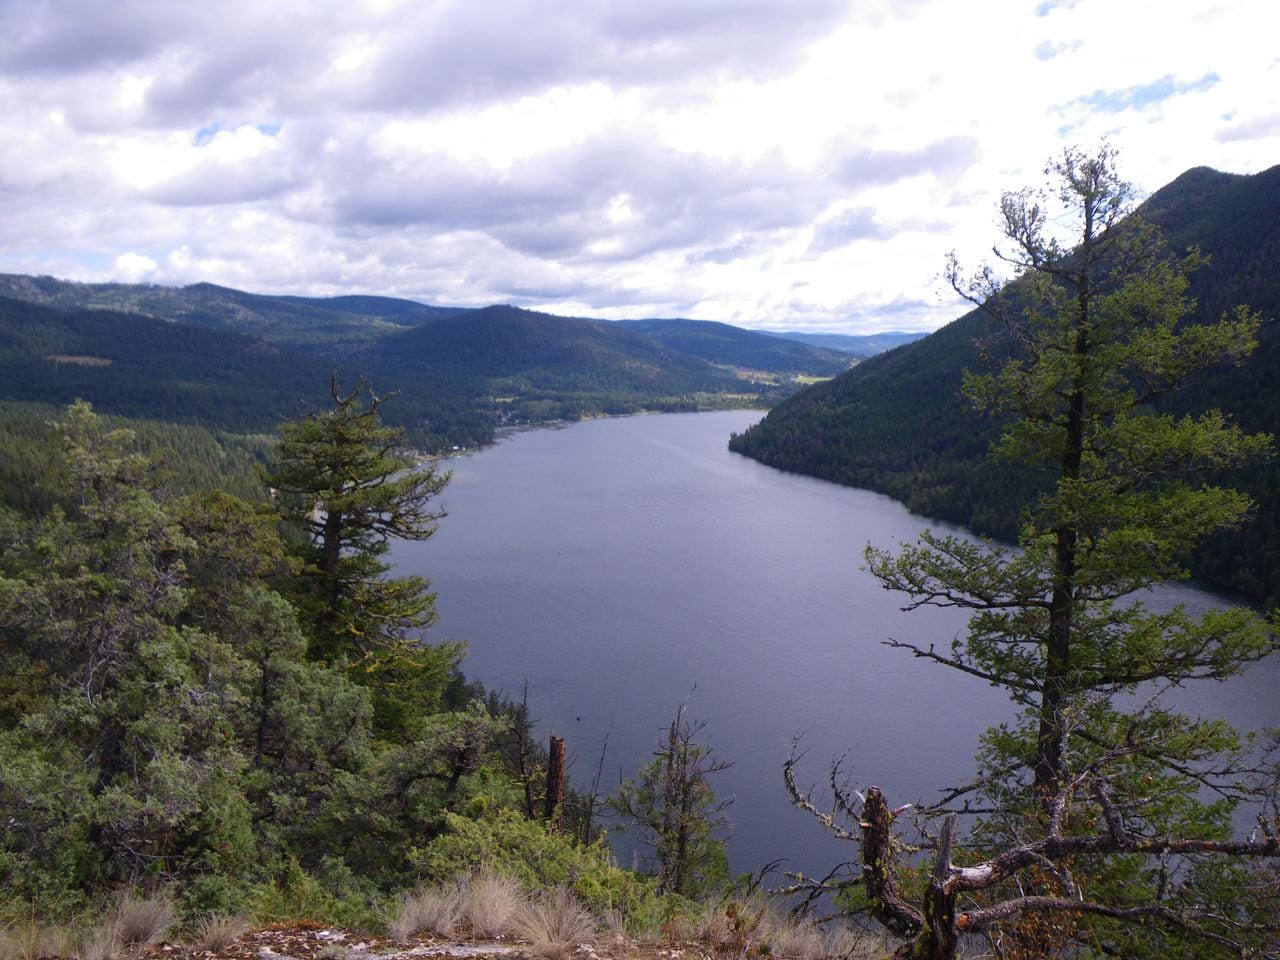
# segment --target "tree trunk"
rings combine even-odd
[[[924,917],[915,907],[903,900],[898,890],[894,864],[893,841],[891,825],[892,817],[882,792],[874,786],[868,789],[862,813],[862,842],[863,880],[868,897],[873,906],[876,919],[897,935],[905,937],[914,935],[924,927]]]
[[[565,781],[565,740],[552,734],[550,738],[550,743],[545,804],[545,817],[551,824],[553,830],[559,830],[562,818]]]
[[[955,814],[949,815],[945,821],[922,913],[900,896],[895,872],[891,813],[881,791],[876,787],[870,787],[862,811],[862,840],[863,882],[876,919],[898,936],[911,938],[894,953],[895,960],[956,960],[959,943],[955,911],[955,892],[948,887],[951,871],[950,852],[955,829]]]
[[[1056,533],[1053,585],[1049,615],[1049,632],[1039,714],[1039,726],[1034,774],[1036,790],[1046,805],[1056,792],[1062,768],[1063,712],[1070,685],[1070,659],[1075,610],[1074,587],[1078,572],[1077,559],[1080,531],[1075,520],[1067,520],[1058,527]],[[1089,337],[1091,318],[1093,239],[1093,207],[1087,204],[1080,256],[1084,264],[1076,277],[1077,293],[1071,353],[1077,363],[1083,365],[1092,347]],[[1067,403],[1064,444],[1060,469],[1059,492],[1063,481],[1071,484],[1080,479],[1084,452],[1085,398],[1082,368],[1077,368],[1072,375],[1071,391]]]

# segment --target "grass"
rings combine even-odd
[[[466,881],[461,890],[461,915],[474,936],[488,938],[498,938],[513,933],[518,914],[525,902],[524,891],[516,880],[488,869],[482,869]]]
[[[523,939],[527,940],[533,953],[548,960],[568,960],[581,944],[593,942],[597,929],[596,921],[574,894],[565,888],[556,888],[529,902],[519,913],[516,920],[516,932]]]
[[[25,921],[6,925],[0,929],[0,960],[34,960],[45,955],[43,947],[44,930],[37,922]]]
[[[706,904],[698,912],[677,925],[676,935],[702,944],[709,954],[722,960],[745,960],[752,957],[768,957],[777,960],[881,960],[893,954],[894,944],[883,937],[855,928],[841,926],[825,929],[808,920],[796,919],[781,913],[774,903],[758,897]]]
[[[122,944],[129,947],[146,946],[159,942],[174,925],[175,919],[173,904],[168,898],[161,896],[142,898],[130,893],[120,898],[111,914],[109,922],[116,938]]]
[[[250,922],[244,917],[210,914],[196,921],[192,932],[191,945],[197,950],[215,953],[221,952],[231,943],[246,934],[250,928]]]
[[[542,960],[593,960],[612,957],[666,958],[676,943],[697,944],[697,955],[718,960],[882,960],[894,951],[891,941],[855,927],[823,927],[784,915],[774,902],[760,896],[694,905],[684,900],[642,925],[615,909],[595,916],[568,886],[531,895],[513,878],[486,867],[462,881],[439,886],[421,886],[400,896],[390,914],[381,916],[372,926],[385,927],[391,939],[405,944],[417,937],[452,938],[467,935],[476,940],[517,939],[525,944],[521,951]],[[174,934],[175,902],[162,895],[121,894],[105,918],[90,928],[87,914],[72,926],[46,925],[15,910],[0,915],[0,960],[124,960]],[[243,917],[211,913],[191,924],[177,955],[224,954],[230,945],[250,931],[250,922]],[[316,929],[332,924],[369,929],[365,924],[349,924],[320,912],[326,923],[294,916],[261,929]],[[332,944],[325,949],[326,960],[340,960],[349,953],[346,945]]]
[[[111,960],[121,954],[121,944],[111,924],[107,923],[94,928],[87,934],[81,944],[79,952],[79,960]]]
[[[420,887],[414,891],[401,897],[395,914],[388,925],[388,932],[393,939],[403,942],[415,936],[425,934],[453,938],[462,917],[463,907],[461,893],[455,885],[441,888]]]

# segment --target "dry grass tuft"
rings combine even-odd
[[[729,958],[746,956],[752,947],[763,941],[761,926],[767,915],[766,907],[758,900],[752,899],[745,902],[733,900],[705,905],[699,913],[682,925],[683,935],[706,945],[718,956]]]
[[[0,960],[36,960],[40,955],[39,949],[40,927],[33,922],[21,922],[6,925],[0,929]]]
[[[98,926],[87,933],[79,948],[79,960],[113,960],[122,953],[122,945],[112,923],[106,923]]]
[[[75,934],[68,928],[60,925],[42,926],[33,920],[0,926],[0,960],[73,960],[79,952]]]
[[[728,944],[730,939],[730,923],[723,904],[719,903],[704,904],[696,915],[685,924],[681,924],[681,934],[699,942],[718,948]]]
[[[192,934],[191,945],[197,950],[215,953],[221,952],[234,941],[245,935],[250,930],[250,923],[246,918],[239,916],[228,916],[214,913],[206,916],[197,921]]]
[[[79,950],[79,943],[73,930],[67,927],[57,925],[43,929],[41,940],[42,956],[46,958],[56,958],[56,960],[72,960],[78,956]]]
[[[426,934],[449,938],[453,936],[462,917],[463,907],[462,897],[458,888],[453,886],[442,888],[420,888],[401,898],[395,915],[389,923],[389,935],[397,941],[404,942],[415,936]]]
[[[491,938],[505,936],[514,932],[516,917],[527,900],[519,883],[513,878],[486,868],[469,878],[461,890],[461,916],[475,936]]]
[[[516,928],[519,935],[530,942],[532,953],[550,960],[566,960],[574,954],[578,946],[593,942],[596,932],[596,924],[592,916],[572,892],[564,888],[557,888],[525,906],[518,916]]]
[[[795,958],[795,960],[821,960],[828,956],[829,941],[820,928],[808,921],[790,921],[773,917],[764,934],[770,946],[770,956],[777,958]]]
[[[879,960],[890,955],[894,949],[895,944],[882,934],[844,926],[826,932],[826,956],[840,960]]]
[[[120,899],[112,913],[110,923],[119,942],[126,946],[145,946],[160,942],[174,924],[175,916],[172,903],[166,898],[159,896],[141,899],[130,893]]]
[[[616,942],[620,943],[629,939],[625,915],[619,910],[614,907],[605,911],[601,919],[601,927]]]

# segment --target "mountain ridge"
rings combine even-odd
[[[328,298],[262,295],[205,282],[170,288],[152,284],[84,284],[48,278],[0,273],[0,400],[62,404],[82,396],[106,413],[204,423],[217,429],[271,431],[279,420],[304,412],[298,401],[321,402],[333,372],[349,383],[363,375],[380,390],[401,394],[387,409],[389,420],[406,429],[411,443],[428,452],[491,442],[496,426],[651,410],[687,410],[766,405],[797,387],[802,377],[829,376],[848,365],[843,355],[725,325],[689,320],[654,321],[657,336],[619,322],[559,316],[502,304],[483,308],[440,307],[392,297],[353,295]]]
[[[730,442],[731,449],[774,467],[890,494],[924,516],[963,525],[980,534],[1012,541],[1016,536],[1016,506],[1028,503],[1044,481],[1028,468],[992,463],[985,455],[1000,423],[977,415],[960,396],[961,370],[981,365],[975,341],[987,341],[1007,350],[1007,339],[980,310],[972,310],[923,339],[870,358],[840,377],[808,388],[779,403],[758,425]],[[1271,319],[1261,330],[1258,350],[1243,368],[1216,372],[1174,398],[1169,410],[1220,406],[1247,430],[1280,433],[1280,398],[1272,385],[1280,372],[1280,271],[1280,165],[1253,175],[1224,174],[1202,167],[1190,169],[1150,196],[1138,210],[1163,230],[1171,250],[1198,244],[1210,257],[1209,265],[1191,276],[1191,294],[1197,301],[1195,320],[1212,320],[1238,303],[1247,303]],[[1280,600],[1280,471],[1274,464],[1236,472],[1225,479],[1249,493],[1258,503],[1253,520],[1240,531],[1216,536],[1193,558],[1192,572],[1206,584],[1260,601]]]

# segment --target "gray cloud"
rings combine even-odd
[[[0,72],[77,72],[100,66],[134,62],[154,53],[168,42],[167,38],[191,32],[199,23],[196,5],[160,0],[125,0],[117,3],[94,0],[36,0],[24,3],[13,3],[0,7]]]
[[[161,181],[142,191],[142,197],[154,203],[171,206],[191,206],[220,205],[258,201],[280,196],[295,185],[291,170],[275,169],[255,163],[233,164],[210,162]]]
[[[716,0],[694,4],[681,0],[612,0],[586,5],[569,0],[509,0],[500,7],[468,2],[436,7],[410,5],[398,19],[390,48],[370,66],[365,82],[354,87],[351,95],[360,106],[432,108],[445,104],[482,104],[507,94],[535,92],[554,85],[597,81],[640,84],[663,83],[724,71],[758,76],[792,65],[800,48],[825,34],[847,10],[842,0],[810,0],[782,5],[766,0]]]
[[[511,249],[535,256],[606,261],[641,256],[658,250],[721,245],[747,234],[803,225],[823,207],[825,191],[773,153],[751,163],[721,160],[667,148],[634,133],[613,130],[579,144],[526,158],[505,171],[473,167],[442,153],[429,155],[410,170],[396,171],[393,163],[368,156],[358,144],[328,175],[336,191],[329,211],[334,220],[392,227],[426,223],[440,230],[482,230]],[[613,223],[607,213],[610,203],[623,199],[630,216]]]
[[[883,239],[892,235],[893,231],[877,220],[876,211],[870,207],[859,207],[854,209],[845,211],[835,217],[817,224],[808,251],[810,255],[820,254],[845,245],[859,239]]]
[[[740,235],[725,243],[704,249],[699,249],[686,254],[686,262],[691,264],[712,263],[724,265],[759,254],[771,248],[767,240],[768,235],[755,234],[750,236]]]
[[[502,3],[412,3],[385,15],[361,14],[357,8],[321,8],[299,1],[243,5],[228,17],[215,4],[205,7],[166,0],[45,0],[11,5],[0,17],[0,73],[77,73],[101,65],[146,66],[155,76],[145,98],[150,123],[202,123],[216,115],[310,112],[325,103],[366,110],[434,110],[486,103],[512,94],[531,95],[563,83],[669,84],[709,74],[763,75],[792,66],[804,46],[826,34],[847,12],[844,0],[801,0],[783,5],[767,0],[712,0],[694,5],[681,0],[609,0],[585,5],[571,0],[506,0]],[[365,36],[375,41],[368,63],[337,75],[330,67],[345,44]]]
[[[913,176],[924,174],[958,174],[976,163],[980,154],[980,144],[972,137],[954,136],[935,141],[918,149],[902,151],[861,149],[845,153],[838,163],[839,174],[846,183],[860,186],[890,183]]]
[[[932,330],[936,325],[936,304],[921,299],[902,296],[887,301],[866,296],[854,298],[833,306],[812,304],[797,296],[787,306],[787,319],[794,329],[826,330],[834,332],[846,332],[852,328],[864,333],[896,331],[907,332]]]
[[[1266,138],[1280,132],[1280,113],[1273,113],[1238,122],[1233,118],[1229,125],[1218,130],[1214,138],[1220,142],[1248,141]]]

